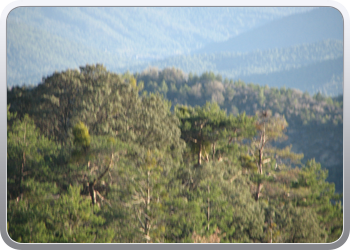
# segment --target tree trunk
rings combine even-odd
[[[26,160],[26,156],[24,151],[23,154],[23,161],[21,166],[20,175],[20,181],[19,186],[20,196],[19,194],[20,200],[23,200],[23,190],[24,174],[24,168]]]
[[[272,243],[272,227],[270,230],[270,242],[268,243]]]
[[[96,191],[94,189],[95,182],[90,182],[89,185],[89,191],[93,206],[94,205],[96,204]]]
[[[212,155],[213,153],[212,157],[213,162],[215,158],[215,143],[213,143],[213,150]]]
[[[263,186],[263,184],[259,181],[257,188],[256,197],[255,198],[257,202],[259,198],[261,193],[261,190]]]
[[[208,200],[207,198],[208,202],[208,207],[207,222],[207,228],[209,232],[210,224],[209,226],[210,214],[210,197],[209,199],[210,190],[209,183],[207,187],[208,189]]]
[[[202,145],[203,144],[199,143],[199,147],[198,158],[198,166],[202,165],[201,164],[202,150]]]
[[[25,148],[23,151],[23,159],[21,168],[20,173],[20,181],[19,186],[20,196],[19,194],[20,200],[23,200],[23,190],[24,174],[24,168],[26,164],[26,159]],[[26,122],[24,128],[25,128],[24,135],[24,139],[23,137],[24,141],[23,140],[25,146],[26,145]]]
[[[258,168],[259,174],[262,175],[262,171],[263,159],[262,160],[263,156],[263,148],[262,148],[260,149],[259,150],[259,155]]]
[[[259,152],[258,169],[259,175],[262,175],[263,173],[262,169],[263,165],[263,152],[265,141],[265,122],[264,124],[264,128],[262,136],[261,134],[260,145]],[[259,179],[257,189],[256,196],[255,198],[257,202],[260,196],[260,193],[263,185],[262,184]]]
[[[149,212],[150,196],[149,178],[150,176],[150,171],[147,171],[147,193],[146,208],[145,215],[146,213],[145,220],[145,232],[147,240],[147,243],[149,243],[149,227],[150,229],[148,216]]]
[[[260,144],[259,153],[259,157],[258,168],[260,176],[262,174],[263,160],[263,151],[265,143],[265,125],[264,123],[264,127],[263,134],[261,135]]]
[[[114,156],[114,154],[111,155],[111,160],[109,166],[103,171],[99,177],[92,182],[89,182],[89,191],[91,198],[93,206],[95,203],[96,205],[96,191],[94,189],[94,185],[100,180],[101,180],[111,167],[113,162]]]

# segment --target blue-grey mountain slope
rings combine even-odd
[[[189,53],[206,45],[213,42],[222,42],[232,37],[269,22],[275,19],[310,10],[310,8],[204,8],[93,8],[83,7],[79,8],[36,7],[20,7],[12,10],[7,19],[7,82],[9,86],[25,84],[37,84],[42,78],[55,71],[60,71],[70,68],[77,68],[88,63],[102,63],[112,70],[123,68],[157,59],[163,59],[169,56]]]
[[[320,7],[309,12],[292,15],[271,22],[261,27],[255,28],[237,36],[229,39],[223,42],[215,43],[210,44],[201,49],[196,53],[211,53],[228,51],[233,52],[247,52],[259,49],[261,50],[277,48],[282,48],[305,43],[311,43],[327,39],[332,39],[343,40],[343,19],[341,14],[337,9],[328,7]]]

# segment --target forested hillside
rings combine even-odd
[[[334,59],[333,52],[342,46],[342,28],[341,15],[335,10],[298,7],[267,7],[263,8],[245,7],[212,8],[208,7],[148,8],[127,8],[51,7],[19,7],[10,12],[7,19],[7,86],[18,86],[24,84],[37,85],[43,77],[55,71],[77,68],[81,65],[97,63],[103,64],[115,72],[122,73],[128,70],[135,72],[143,70],[147,64],[156,65],[161,68],[171,66],[179,67],[186,72],[196,72],[200,74],[210,69],[228,78],[233,78],[251,74],[276,72],[282,69],[299,67],[305,65],[302,49],[293,54],[293,48],[288,47],[308,45],[314,53],[309,56],[322,58],[313,58],[315,62],[322,62],[325,58]],[[266,57],[283,61],[278,67],[270,61],[266,61]],[[286,31],[293,35],[284,45],[279,36],[286,38]],[[232,67],[242,60],[244,65],[251,64],[251,67]],[[206,55],[215,54],[215,62],[209,61]],[[330,40],[336,43],[318,44]],[[321,85],[325,82],[313,82],[314,85]],[[246,50],[242,45],[252,45]],[[218,52],[212,46],[222,48]],[[280,29],[284,24],[290,26],[284,26],[282,33]],[[225,46],[220,43],[227,43],[231,46]],[[284,60],[288,60],[287,65],[283,64]],[[309,39],[315,34],[315,39]],[[311,28],[314,32],[308,32]]]
[[[169,67],[175,67],[180,69],[185,72],[192,72],[200,74],[210,68],[215,74],[219,74],[224,77],[235,80],[242,80],[248,83],[251,82],[278,88],[285,86],[294,88],[311,93],[321,92],[325,95],[332,96],[336,96],[343,93],[343,42],[338,40],[326,40],[314,43],[297,45],[286,48],[279,48],[264,50],[255,50],[247,53],[235,52],[230,51],[206,54],[182,55],[168,58],[147,63],[121,68],[127,70],[140,72],[150,65],[163,69]]]
[[[155,68],[150,68],[137,75],[138,82],[143,82],[145,89],[150,92],[158,92],[164,94],[174,105],[179,104],[192,105],[190,106],[203,105],[208,101],[213,101],[218,103],[221,108],[232,114],[236,115],[245,112],[249,115],[253,116],[259,111],[268,109],[275,113],[285,116],[289,126],[286,132],[288,139],[282,144],[286,146],[292,143],[294,152],[300,153],[304,153],[304,162],[308,159],[315,158],[325,168],[329,170],[330,175],[328,180],[335,183],[337,192],[342,192],[343,186],[343,154],[342,150],[343,140],[343,117],[342,96],[331,98],[318,94],[311,96],[306,92],[294,89],[280,88],[264,86],[250,83],[248,84],[242,81],[233,81],[212,72],[207,72],[199,76],[195,74],[185,74],[180,70],[173,68],[167,68],[163,70],[159,70]],[[309,138],[311,139],[300,140],[298,138]]]
[[[224,79],[219,75],[209,72],[200,75],[186,74],[175,68],[160,70],[152,68],[140,73],[115,74],[98,64],[53,73],[44,78],[40,85],[32,87],[14,87],[8,89],[7,144],[7,226],[10,237],[17,242],[134,242],[152,243],[163,242],[266,242],[277,243],[334,242],[342,233],[343,224],[342,191],[337,194],[322,161],[334,164],[334,170],[343,161],[334,154],[342,154],[342,143],[333,155],[328,149],[342,133],[343,109],[342,98],[327,98],[320,94],[312,96],[297,90],[267,87]],[[332,157],[318,159],[302,147],[309,144]],[[311,127],[316,128],[309,138],[298,136]],[[333,167],[329,166],[330,177],[339,183],[340,178],[331,173]],[[323,129],[322,138],[311,138]],[[328,138],[328,146],[322,147]]]

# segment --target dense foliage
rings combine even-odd
[[[274,89],[224,80],[212,73],[187,77],[180,71],[172,69],[145,72],[139,75],[124,74],[120,75],[109,72],[101,65],[88,65],[77,70],[68,70],[50,75],[34,88],[19,87],[8,90],[7,169],[7,213],[8,231],[11,238],[18,242],[152,242],[333,242],[341,236],[343,225],[343,210],[340,195],[335,194],[335,185],[326,181],[328,171],[313,159],[302,162],[303,155],[292,152],[290,147],[275,147],[273,142],[285,139],[288,123],[316,125],[342,123],[342,102],[317,95],[313,98],[294,90]],[[243,112],[243,105],[249,103],[248,98],[255,98],[260,101],[248,112]],[[289,99],[297,102],[289,113]],[[314,108],[308,117],[304,105]],[[165,97],[173,101],[174,107]],[[278,105],[274,100],[281,100]]]
[[[207,102],[216,102],[229,114],[237,115],[244,112],[252,117],[259,111],[269,109],[274,114],[284,115],[289,125],[288,129],[285,133],[288,137],[287,141],[277,143],[284,147],[292,144],[294,152],[304,153],[305,158],[304,165],[307,159],[314,158],[329,170],[330,175],[328,181],[336,183],[336,192],[342,192],[343,186],[343,155],[342,151],[343,133],[343,96],[330,98],[318,93],[312,96],[306,92],[294,89],[270,87],[239,81],[232,81],[212,72],[206,72],[199,76],[191,73],[187,75],[177,68],[166,68],[162,70],[155,68],[149,68],[136,76],[139,83],[144,85],[144,89],[149,92],[158,92],[162,94],[174,104],[188,105],[193,106],[198,105],[202,106]]]

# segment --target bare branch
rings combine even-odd
[[[114,159],[114,155],[112,152],[111,159],[109,166],[104,170],[106,171],[102,172],[100,176],[96,179],[95,180],[93,184],[97,184],[95,183],[100,180],[108,171],[111,167]]]
[[[137,212],[135,208],[134,211],[135,209],[135,213],[139,222],[141,226],[141,228],[145,229],[145,227],[138,213],[138,210]]]
[[[107,201],[96,189],[95,191],[96,193],[102,201],[106,202],[110,207],[112,207],[109,201]]]

